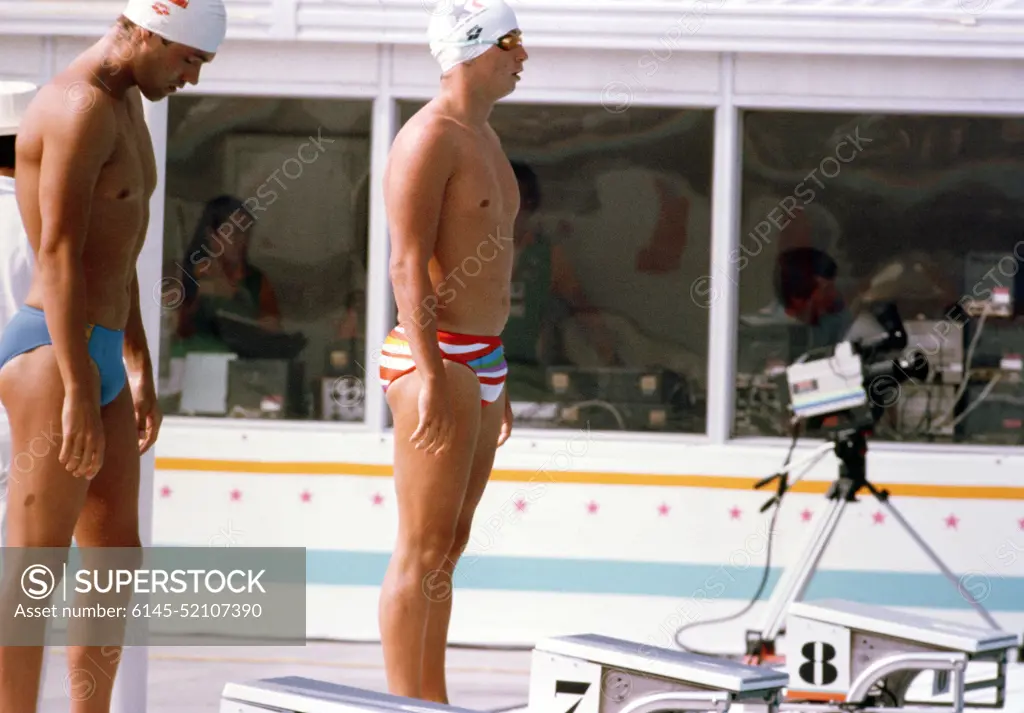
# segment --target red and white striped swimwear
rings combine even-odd
[[[507,365],[500,336],[475,336],[446,332],[438,330],[437,337],[443,359],[469,366],[476,373],[480,386],[481,406],[495,402],[501,394],[507,375]],[[404,330],[401,326],[396,326],[388,335],[381,350],[379,377],[385,392],[388,386],[398,378],[411,372],[416,368]]]

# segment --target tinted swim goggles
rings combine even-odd
[[[455,42],[444,42],[443,44],[451,46],[469,46],[483,44],[494,45],[505,51],[510,51],[522,46],[522,35],[521,31],[517,29],[507,33],[495,40],[474,39],[470,40]]]

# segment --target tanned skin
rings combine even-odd
[[[456,66],[442,78],[441,92],[402,127],[393,144],[384,181],[391,240],[390,274],[401,324],[405,330],[417,369],[388,385],[387,399],[394,421],[394,477],[399,513],[398,541],[382,586],[379,615],[388,689],[393,694],[447,703],[445,657],[452,602],[452,577],[456,563],[468,543],[474,514],[489,478],[496,450],[511,434],[512,414],[505,390],[496,402],[482,406],[478,379],[469,367],[441,359],[437,330],[480,336],[500,335],[509,317],[514,225],[520,202],[516,176],[488,119],[495,103],[513,91],[528,55],[521,44],[507,51],[494,46],[475,60]],[[465,265],[474,262],[457,280],[445,278]]]
[[[17,356],[0,371],[0,399],[8,412],[12,442],[6,546],[13,548],[54,548],[64,558],[74,536],[80,548],[140,548],[138,513],[140,458],[156,441],[162,419],[156,400],[153,371],[140,310],[140,292],[136,264],[148,226],[148,205],[157,181],[155,159],[140,99],[159,101],[187,83],[197,84],[201,65],[214,56],[167,41],[122,19],[103,37],[39,90],[22,121],[17,143],[17,200],[35,257],[35,271],[26,304],[43,310],[53,344]],[[89,695],[71,695],[71,713],[108,713],[121,646],[68,646],[68,667],[71,690],[91,689]],[[0,713],[35,712],[43,650],[41,646],[0,647]],[[87,351],[87,328],[91,324],[124,331],[128,384],[112,402],[101,408],[98,370]],[[12,567],[2,589],[4,612],[22,602],[19,567]],[[74,605],[126,606],[130,594],[74,601]],[[41,622],[20,633],[41,640]],[[47,604],[25,599],[27,605]]]

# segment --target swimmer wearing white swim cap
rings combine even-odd
[[[521,33],[515,11],[504,0],[440,0],[441,4],[432,14],[428,27],[428,37],[431,53],[441,66],[442,74],[448,73],[452,68],[476,59],[494,47],[507,51],[516,48],[521,42]]]
[[[187,84],[197,84],[202,66],[213,59],[225,36],[226,16],[222,0],[132,0],[107,33],[37,91],[20,117],[16,147],[17,201],[34,259],[32,281],[21,308],[0,331],[0,399],[10,423],[12,453],[33,453],[32,459],[14,459],[8,480],[5,544],[9,549],[46,547],[57,553],[66,552],[73,535],[82,549],[102,547],[139,548],[140,459],[157,441],[162,420],[140,306],[160,297],[160,285],[140,281],[135,266],[149,227],[149,203],[157,182],[157,166],[144,112],[143,97],[157,102]],[[39,688],[42,648],[0,647],[0,711],[35,712]],[[121,650],[111,644],[108,655],[94,656],[87,647],[68,647],[68,669],[87,671],[95,684],[89,698],[89,711],[109,711]],[[19,643],[42,640],[44,620],[26,622]],[[102,602],[107,606],[129,606],[130,591]],[[54,446],[43,450],[32,445],[44,432]]]
[[[505,385],[508,371],[501,336],[509,317],[512,269],[516,250],[512,236],[521,202],[516,174],[489,119],[496,102],[513,91],[528,57],[515,12],[500,0],[442,0],[429,25],[430,48],[442,71],[439,93],[402,126],[391,146],[383,184],[390,239],[390,277],[399,320],[382,345],[377,373],[394,421],[393,467],[399,517],[398,538],[380,593],[379,620],[388,691],[397,695],[448,704],[445,668],[447,637],[453,599],[453,572],[467,542],[498,449],[512,434],[513,416]]]

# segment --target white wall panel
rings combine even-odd
[[[61,71],[66,67],[81,53],[96,42],[96,38],[82,37],[55,37],[53,41],[53,71],[56,73]]]
[[[518,91],[524,94],[531,91],[552,92],[563,91],[573,93],[574,98],[591,93],[594,103],[604,103],[612,109],[627,98],[643,101],[645,95],[716,95],[719,89],[718,55],[711,53],[689,53],[668,49],[640,51],[608,51],[597,54],[590,51],[527,46],[528,59]],[[434,91],[439,84],[440,68],[431,56],[427,47],[395,46],[393,56],[393,83],[396,88],[415,88]]]
[[[45,80],[46,66],[46,43],[42,37],[0,37],[0,69],[5,79],[19,79],[38,83]]]
[[[253,89],[262,95],[269,88],[274,92],[286,94],[292,86],[296,94],[303,94],[314,88],[315,93],[322,94],[326,90],[359,87],[376,91],[379,80],[377,49],[376,45],[347,45],[331,43],[254,42],[226,42],[213,62],[204,68],[200,87],[207,88],[211,85],[228,87],[232,85],[241,90]]]
[[[799,95],[813,97],[835,97],[962,100],[1024,100],[1024,82],[1020,81],[1024,66],[1024,60],[933,59],[823,56],[808,57],[759,54],[739,54],[736,62],[735,91],[738,98],[748,95]]]

